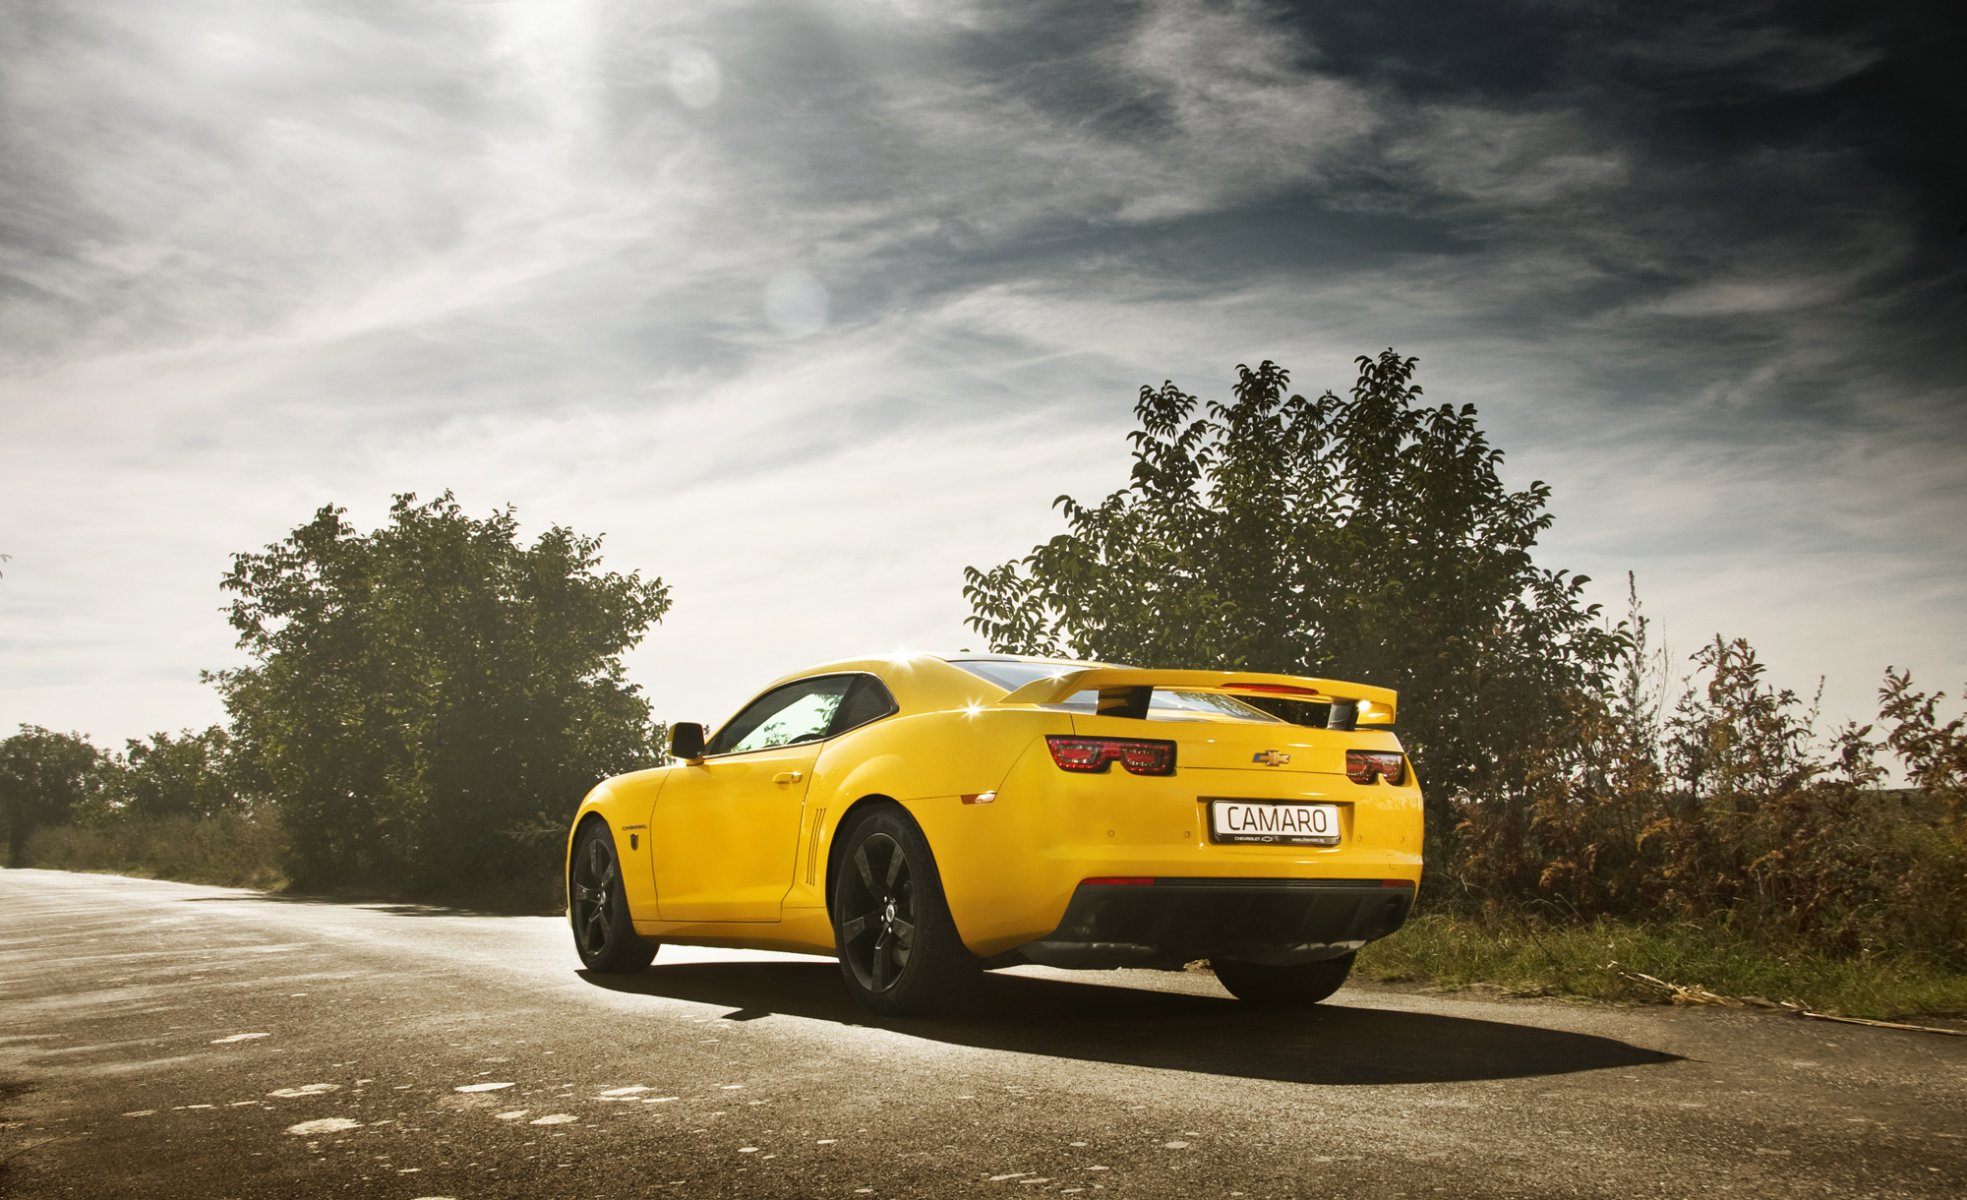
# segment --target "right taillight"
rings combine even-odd
[[[1403,755],[1397,752],[1347,750],[1346,755],[1346,774],[1353,783],[1370,784],[1381,779],[1390,785],[1400,785],[1405,779],[1405,764]]]

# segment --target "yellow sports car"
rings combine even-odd
[[[777,680],[710,736],[696,723],[672,727],[671,765],[610,778],[585,797],[570,831],[567,876],[570,921],[581,959],[592,971],[641,971],[662,942],[837,954],[849,993],[884,1016],[930,1011],[952,998],[976,969],[1025,963],[1070,967],[1177,967],[1206,957],[1230,993],[1270,1006],[1317,1003],[1343,984],[1359,947],[1400,927],[1413,904],[1422,864],[1422,796],[1391,726],[1396,695],[1385,689],[1319,679],[1233,671],[1160,670],[1014,656],[914,656],[829,663]],[[1291,701],[1297,722],[1280,719],[1241,697]]]

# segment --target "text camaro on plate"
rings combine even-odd
[[[708,738],[701,724],[672,726],[672,765],[604,780],[583,801],[570,834],[567,878],[570,919],[581,959],[592,971],[623,972],[647,968],[661,942],[837,954],[848,990],[867,1008],[888,1016],[930,1011],[955,998],[975,970],[1026,963],[1088,968],[1179,967],[1206,958],[1231,994],[1262,1005],[1314,1004],[1340,988],[1361,945],[1395,931],[1409,914],[1421,870],[1422,796],[1393,730],[1394,692],[1330,680],[1234,671],[1164,670],[1010,656],[912,656],[831,663],[777,680]],[[1251,701],[1291,711],[1288,722]]]

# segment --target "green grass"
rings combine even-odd
[[[1423,983],[1447,989],[1488,983],[1526,994],[1572,996],[1626,1003],[1671,1003],[1674,993],[1634,976],[1647,975],[1679,988],[1701,989],[1725,998],[1795,1005],[1814,1011],[1895,1021],[1967,1015],[1967,972],[1917,957],[1842,958],[1755,940],[1738,930],[1687,923],[1648,925],[1602,920],[1564,924],[1511,915],[1434,914],[1417,915],[1398,933],[1362,950],[1356,970],[1361,978]]]

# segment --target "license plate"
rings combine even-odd
[[[1336,845],[1340,841],[1339,806],[1335,804],[1277,803],[1213,799],[1210,803],[1211,840],[1218,843],[1264,844]]]

